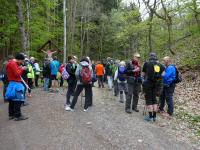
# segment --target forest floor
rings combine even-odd
[[[114,94],[106,89],[94,88],[94,106],[87,112],[83,112],[80,98],[76,106],[75,112],[67,112],[64,110],[65,96],[66,89],[61,89],[59,93],[48,93],[34,88],[32,98],[27,101],[31,104],[22,108],[22,112],[30,118],[24,121],[16,122],[12,120],[8,121],[7,110],[8,104],[0,100],[0,149],[3,150],[82,150],[200,150],[200,140],[197,134],[198,132],[199,122],[190,122],[191,117],[187,117],[180,112],[185,112],[194,116],[199,114],[199,107],[194,107],[199,105],[198,92],[200,93],[198,88],[199,78],[198,79],[198,83],[194,85],[194,80],[188,81],[186,87],[184,87],[184,80],[177,88],[175,102],[176,100],[176,114],[174,118],[170,120],[159,116],[157,123],[148,123],[143,120],[143,110],[144,102],[141,97],[139,104],[139,113],[126,114],[124,110],[124,104],[119,103],[117,98],[112,95]],[[187,91],[198,93],[194,96],[191,94],[186,95]],[[190,85],[195,86],[195,90],[190,91]],[[192,128],[191,127],[191,123],[193,123]]]

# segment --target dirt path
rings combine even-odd
[[[87,113],[83,112],[80,103],[80,99],[77,104],[75,112],[65,112],[64,107],[65,97],[60,94],[48,94],[38,89],[34,90],[33,98],[29,100],[30,106],[23,107],[23,111],[29,118],[28,120],[19,122],[9,121],[7,115],[7,104],[4,104],[1,100],[0,107],[0,150],[76,150],[190,150],[194,149],[190,145],[180,141],[175,137],[173,131],[165,127],[160,127],[156,124],[147,123],[143,121],[142,112],[129,115],[124,112],[124,104],[119,103],[117,98],[115,98],[105,89],[100,89],[94,88],[94,105]],[[141,105],[138,109],[142,110]]]

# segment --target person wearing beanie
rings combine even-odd
[[[25,99],[24,98],[24,87],[22,83],[22,77],[21,79],[22,73],[27,69],[24,67],[22,67],[25,58],[23,54],[20,53],[15,56],[15,59],[10,60],[6,66],[6,71],[8,78],[9,83],[5,96],[6,98],[9,102],[9,119],[13,119],[16,121],[25,120],[29,118],[23,116],[21,113],[21,106]]]

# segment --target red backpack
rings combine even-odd
[[[81,82],[84,84],[90,84],[92,80],[92,72],[89,67],[90,66],[82,66],[82,68],[80,74],[81,78]]]

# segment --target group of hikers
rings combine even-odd
[[[181,78],[175,65],[172,64],[171,58],[167,56],[163,58],[163,64],[159,62],[156,53],[150,53],[149,60],[142,65],[140,55],[139,53],[135,53],[131,61],[115,60],[109,57],[104,61],[93,61],[88,57],[81,58],[79,64],[77,56],[68,56],[68,62],[61,64],[55,55],[53,58],[45,58],[41,70],[37,60],[33,57],[28,58],[25,54],[19,53],[14,57],[10,56],[7,61],[3,64],[3,71],[4,76],[0,76],[4,84],[4,99],[9,102],[8,113],[9,111],[9,120],[13,119],[17,121],[29,119],[21,114],[21,105],[27,105],[26,96],[31,98],[31,89],[39,87],[38,80],[42,73],[43,89],[44,91],[55,92],[53,91],[59,92],[59,86],[63,86],[63,82],[67,81],[67,88],[65,110],[68,111],[74,111],[75,106],[79,97],[83,90],[85,91],[85,98],[84,111],[86,112],[93,104],[93,87],[95,87],[95,82],[98,81],[97,88],[105,88],[109,90],[109,92],[113,92],[114,96],[119,96],[119,103],[125,103],[125,113],[139,112],[138,103],[140,92],[144,92],[147,110],[149,114],[143,119],[152,122],[156,122],[156,115],[158,111],[168,117],[172,116],[174,112],[173,94],[177,83],[181,82]],[[164,111],[165,103],[167,103],[167,112]],[[104,87],[107,82],[108,88]]]

